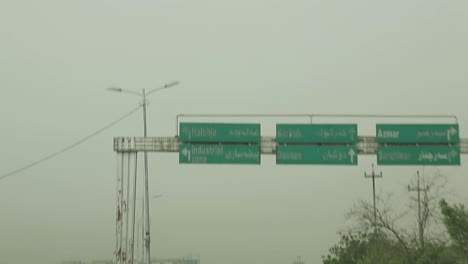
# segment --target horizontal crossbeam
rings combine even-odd
[[[114,151],[119,152],[179,152],[179,148],[180,142],[178,137],[146,137],[148,138],[140,137],[116,137],[114,140]],[[360,136],[357,145],[359,154],[376,154],[378,145],[374,136]],[[275,138],[276,137],[266,136],[261,138],[261,154],[275,154],[277,145]],[[460,139],[460,150],[462,154],[468,154],[468,138]]]

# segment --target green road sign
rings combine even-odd
[[[459,143],[459,128],[458,124],[425,124],[421,125],[411,124],[377,124],[376,129],[376,137],[378,143]]]
[[[357,124],[276,124],[276,142],[281,143],[354,143],[358,141],[357,130]]]
[[[279,145],[276,151],[276,164],[315,164],[338,165],[357,165],[357,161],[358,151],[356,146],[317,146],[291,145],[287,146]]]
[[[236,142],[249,143],[258,143],[261,141],[260,128],[260,124],[237,124],[215,123],[180,123],[180,141],[183,142],[227,142],[232,143]]]
[[[396,146],[389,147],[379,146],[377,156],[379,166],[380,165],[460,165],[460,148],[451,146]]]
[[[260,164],[260,145],[253,146],[243,145],[230,145],[208,144],[181,144],[179,150],[179,163],[199,163],[230,164]]]

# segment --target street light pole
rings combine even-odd
[[[150,232],[149,209],[149,200],[148,167],[148,160],[147,151],[144,151],[144,162],[145,192],[145,212],[146,210],[145,223],[146,228],[145,237],[145,242],[147,262],[149,264],[151,263],[150,244],[151,241],[150,236]],[[143,104],[143,109],[144,131],[144,138],[147,138],[147,132],[146,111],[146,104],[147,106],[146,97],[146,93],[145,89],[142,90]]]
[[[151,262],[150,245],[151,241],[150,234],[150,229],[149,206],[149,197],[148,164],[148,160],[147,151],[144,151],[144,179],[145,183],[144,194],[145,207],[143,210],[145,214],[144,225],[145,229],[145,237],[146,259],[147,259],[146,263],[150,264]],[[151,94],[160,90],[169,88],[178,85],[179,83],[178,81],[174,81],[161,87],[153,89],[148,92],[144,89],[142,89],[142,93],[134,92],[136,91],[126,90],[121,88],[115,87],[108,88],[108,90],[117,92],[121,92],[136,95],[142,98],[143,117],[144,133],[144,138],[147,138],[147,125],[146,110],[147,102],[146,97]],[[133,223],[135,220],[133,218]],[[133,264],[133,258],[132,261]]]

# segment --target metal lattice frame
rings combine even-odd
[[[146,138],[140,137],[118,137],[114,139],[114,151],[119,152],[140,152],[144,151],[151,152],[179,152],[179,147],[180,143],[178,137],[150,137]],[[377,146],[376,137],[372,136],[360,136],[357,145],[359,154],[366,154],[371,155],[377,153]],[[277,144],[275,141],[275,137],[269,136],[261,137],[261,154],[275,154]],[[462,138],[460,141],[460,150],[462,154],[468,154],[468,138]]]

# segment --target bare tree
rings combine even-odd
[[[359,200],[354,206],[347,215],[348,219],[353,219],[357,221],[359,229],[367,231],[372,228],[374,228],[376,232],[382,232],[386,233],[395,239],[408,254],[409,252],[409,248],[407,242],[407,231],[398,227],[398,222],[407,214],[406,212],[400,213],[396,213],[394,209],[391,206],[391,199],[392,195],[388,194],[384,199],[379,195],[376,196],[376,217],[374,217],[374,209],[373,204],[363,200]]]
[[[419,190],[419,199],[410,195],[409,204],[402,210],[397,210],[392,207],[393,194],[387,194],[384,196],[380,194],[376,196],[376,209],[374,217],[374,208],[373,204],[364,200],[358,200],[347,214],[347,218],[357,221],[358,229],[367,231],[373,228],[375,232],[383,232],[394,238],[407,253],[410,253],[410,248],[416,247],[419,251],[423,251],[426,242],[434,242],[440,244],[444,244],[448,242],[448,238],[444,234],[441,224],[441,218],[438,203],[444,193],[444,188],[447,183],[447,178],[437,170],[430,176],[423,176],[419,180],[416,178],[409,183],[417,190]],[[412,211],[420,212],[418,215],[418,228],[407,230],[402,227],[407,226],[408,220],[412,218]]]
[[[414,177],[408,186],[408,191],[414,191],[418,192],[418,196],[410,196],[410,202],[408,206],[409,209],[414,212],[418,212],[417,223],[418,231],[412,232],[411,241],[420,251],[424,250],[426,242],[436,242],[440,244],[448,243],[449,240],[442,228],[441,214],[439,208],[439,201],[443,196],[447,195],[445,188],[449,180],[437,170],[429,175],[424,175],[424,169],[421,177],[420,178],[419,171],[415,179]]]

